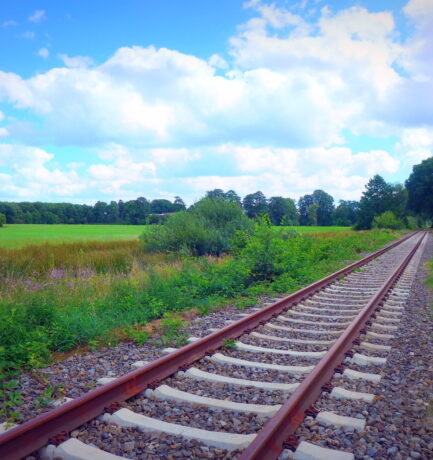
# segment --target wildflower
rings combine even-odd
[[[80,277],[83,278],[87,278],[92,276],[93,275],[92,271],[85,269],[87,270],[81,270],[79,274]]]
[[[65,274],[63,269],[52,269],[49,274],[48,276],[51,278],[55,279],[59,279],[63,278]]]

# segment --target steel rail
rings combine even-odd
[[[279,314],[284,309],[305,299],[341,277],[364,265],[412,237],[419,232],[415,232],[324,278],[282,299],[203,338],[152,362],[140,369],[131,372],[78,398],[7,431],[0,436],[0,459],[18,460],[50,442],[56,435],[68,433],[74,429],[99,415],[111,404],[129,399],[149,387],[156,386],[158,382],[206,355],[211,353],[223,345],[225,339],[238,337]]]
[[[306,378],[279,410],[261,430],[251,444],[247,447],[238,460],[272,460],[277,458],[283,449],[283,445],[286,441],[295,431],[305,418],[307,412],[322,393],[324,385],[331,380],[336,369],[342,362],[346,354],[381,304],[385,299],[389,291],[399,278],[419,247],[426,234],[426,232],[419,240],[416,245],[382,285],[380,289],[362,310]]]

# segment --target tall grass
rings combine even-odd
[[[46,244],[30,245],[20,249],[6,249],[0,248],[0,278],[13,278],[36,277],[56,276],[56,272],[77,275],[83,271],[89,271],[99,274],[112,274],[129,273],[135,266],[140,268],[173,259],[173,256],[158,254],[145,254],[140,249],[138,240],[131,240],[127,241],[114,241],[104,242],[96,241],[55,244]]]

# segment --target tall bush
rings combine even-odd
[[[392,211],[386,211],[378,216],[374,217],[372,227],[375,228],[386,228],[396,230],[403,229],[405,226],[403,222],[396,217]]]
[[[180,252],[188,255],[199,256],[208,254],[217,255],[227,252],[231,249],[231,238],[239,231],[249,232],[252,228],[252,222],[244,215],[240,206],[236,203],[228,202],[222,199],[214,198],[204,198],[198,202],[188,211],[183,211],[169,217],[166,224],[162,226],[155,232],[144,234],[140,237],[143,243],[143,248],[150,252]]]

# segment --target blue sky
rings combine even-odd
[[[433,39],[433,0],[341,1],[309,0],[291,1],[183,0],[67,1],[63,0],[29,1],[1,0],[0,15],[0,201],[61,201],[93,203],[98,200],[129,199],[139,196],[170,199],[179,194],[190,204],[211,188],[235,189],[241,196],[260,189],[268,196],[281,195],[296,198],[321,187],[338,199],[358,199],[367,180],[376,173],[391,181],[405,181],[413,165],[431,155],[433,144],[433,52],[429,44]]]

